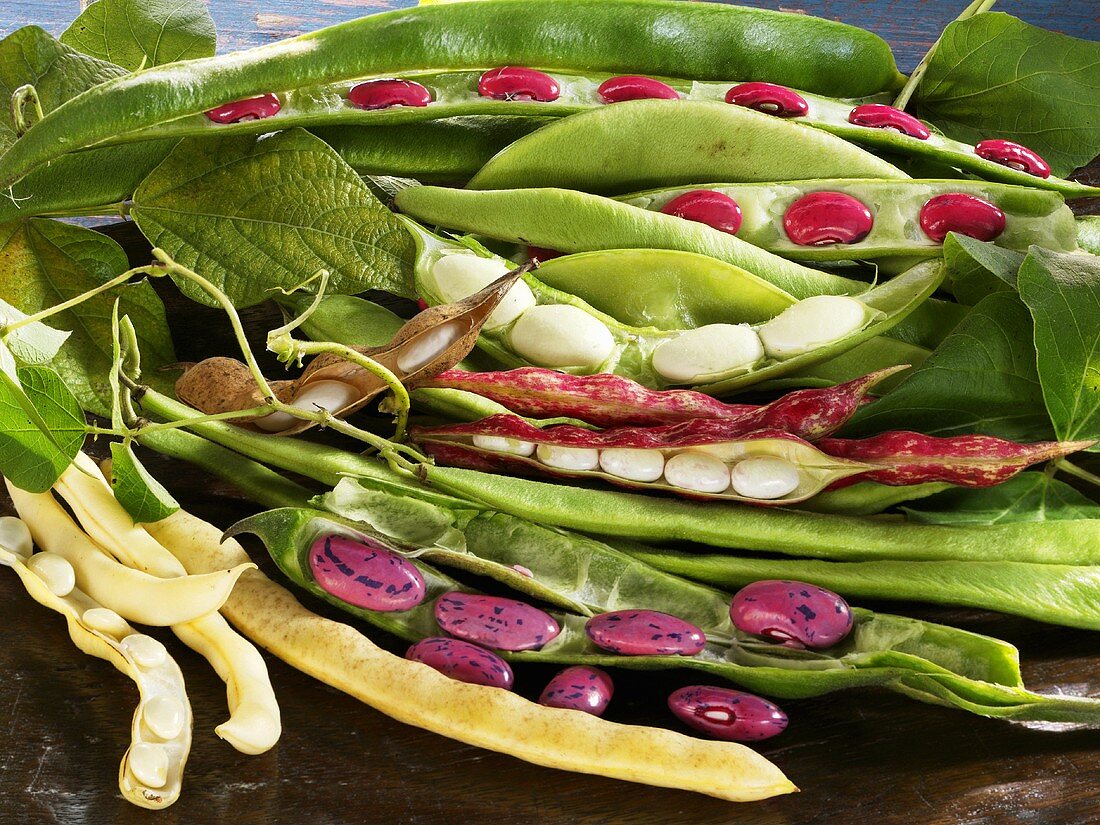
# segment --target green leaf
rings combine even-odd
[[[1059,440],[1100,439],[1100,258],[1088,254],[1056,253],[1033,246],[1020,270],[1019,283],[1020,296],[1030,309],[1034,322],[1034,341],[1042,393]]]
[[[43,492],[51,487],[73,460],[83,444],[86,430],[83,414],[77,400],[57,373],[47,367],[31,366],[19,368],[16,379],[0,370],[0,473],[18,487],[31,492]]]
[[[193,139],[182,141],[136,191],[131,214],[149,241],[220,287],[239,309],[274,296],[276,288],[291,289],[324,268],[330,272],[329,293],[356,293],[375,288],[412,298],[413,239],[394,215],[374,197],[359,177],[321,140],[298,128],[264,138]],[[181,290],[196,301],[212,305],[212,299],[190,282],[178,281]]]
[[[948,25],[914,97],[920,114],[932,121],[950,137],[972,143],[991,137],[1011,139],[1030,147],[1044,157],[1056,175],[1062,176],[1094,159],[1100,144],[1100,44],[1037,28],[1005,13],[985,13]]]
[[[61,42],[86,54],[109,61],[131,71],[176,61],[214,56],[216,40],[214,23],[204,3],[199,0],[99,0],[87,7],[61,36]]]
[[[1017,273],[1026,255],[1021,252],[1004,248],[952,232],[948,234],[943,247],[944,259],[948,269],[948,280],[951,285],[951,290],[961,304],[972,306],[994,292],[1016,289]]]
[[[16,361],[23,365],[47,365],[57,354],[61,347],[69,337],[70,333],[52,328],[41,322],[34,322],[25,326],[20,327],[3,336],[2,341]],[[0,299],[0,325],[6,325],[26,319],[28,315]]]
[[[34,219],[0,225],[0,297],[28,315],[63,302],[96,287],[128,269],[126,255],[116,243],[105,235],[74,225],[43,219]],[[120,311],[130,315],[141,336],[142,352],[147,368],[148,384],[168,390],[173,379],[155,369],[176,361],[162,303],[150,284],[141,281],[93,297],[73,309],[51,316],[50,323],[73,332],[52,363],[87,411],[104,416],[109,415],[110,395],[108,375],[112,362],[111,312],[116,296],[120,301]]]
[[[1053,435],[1035,365],[1035,354],[1031,339],[1031,321],[1026,308],[1015,294],[1000,291],[983,299],[920,367],[892,391],[857,412],[844,434],[858,436],[894,429],[909,429],[940,436],[977,433],[1024,441],[1050,439]]]
[[[974,489],[955,488],[922,500],[920,504],[902,508],[910,520],[931,524],[977,524],[986,525],[1003,523],[1082,519],[1100,519],[1100,506],[1072,487],[1041,472],[1024,472],[995,487]]]
[[[129,514],[135,523],[152,523],[166,518],[179,510],[180,506],[167,490],[154,478],[137,458],[129,442],[113,442],[111,446],[112,464],[112,484],[116,498]]]
[[[1078,243],[1081,249],[1085,250],[1094,255],[1100,255],[1100,215],[1090,215],[1086,216],[1080,216],[1076,219],[1078,235]]]

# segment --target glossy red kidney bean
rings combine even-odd
[[[653,610],[623,610],[596,615],[586,622],[586,633],[597,647],[622,655],[695,655],[705,647],[705,636],[699,628],[675,616]]]
[[[205,112],[206,116],[215,123],[224,124],[268,118],[278,113],[281,108],[281,101],[274,92],[259,96],[232,102],[216,107]]]
[[[883,104],[865,104],[855,107],[850,113],[848,119],[851,124],[873,128],[892,129],[912,137],[924,140],[929,139],[930,131],[917,118],[897,108]]]
[[[808,113],[808,102],[795,91],[779,85],[765,82],[746,82],[733,87],[726,93],[725,102],[753,109],[784,118],[800,117]]]
[[[481,96],[501,100],[510,100],[552,102],[560,97],[560,86],[554,78],[542,72],[528,68],[516,66],[506,66],[489,70],[482,74],[478,82],[478,91]]]
[[[417,306],[419,311],[423,311],[429,308],[429,304],[421,298],[417,298]]]
[[[528,258],[543,262],[554,258],[561,257],[562,253],[557,251],[535,246],[528,246],[526,252]]]
[[[996,206],[980,198],[965,193],[948,193],[933,197],[922,206],[919,216],[921,228],[930,239],[941,243],[949,232],[955,232],[983,241],[991,241],[1004,232],[1006,225],[1006,217],[1003,211]]]
[[[1039,154],[1028,148],[1008,140],[990,139],[979,142],[975,148],[975,154],[984,159],[1045,179],[1051,175],[1051,169],[1049,165]]]
[[[587,666],[573,666],[565,669],[556,674],[549,682],[539,698],[539,703],[546,706],[583,711],[601,717],[611,700],[614,688],[611,677],[601,669]]]
[[[736,234],[742,223],[742,211],[737,202],[725,194],[711,190],[694,190],[680,195],[666,203],[661,209],[663,213],[702,223],[729,234]]]
[[[511,690],[514,680],[513,673],[509,665],[495,653],[462,640],[443,637],[429,637],[414,644],[406,652],[406,659],[422,662],[454,680]]]
[[[357,540],[335,535],[318,537],[310,547],[308,562],[313,578],[322,589],[349,604],[374,611],[389,612],[409,610],[424,601],[426,591],[424,579],[414,564],[383,546],[366,538]]]
[[[782,732],[787,727],[788,719],[785,713],[775,704],[755,695],[724,688],[705,686],[689,686],[679,689],[669,696],[668,705],[673,714],[687,725],[719,739],[735,741],[757,741],[770,738]]]
[[[417,82],[401,79],[376,79],[359,83],[348,92],[348,101],[359,109],[372,110],[389,108],[394,106],[425,107],[432,101],[431,93],[427,88]]]
[[[602,83],[597,90],[599,96],[603,102],[608,104],[632,100],[645,99],[665,99],[676,100],[680,97],[677,91],[663,82],[644,76],[627,75],[610,78]]]
[[[868,235],[873,227],[873,219],[869,208],[855,198],[843,193],[826,191],[807,194],[791,204],[784,217],[784,228],[789,239],[797,245],[810,246],[840,243],[845,244],[857,243]]]
[[[764,580],[747,585],[735,594],[730,605],[730,619],[738,630],[792,647],[830,648],[847,637],[853,626],[853,616],[849,605],[841,596],[829,590],[803,582],[780,580]]]
[[[437,623],[445,631],[461,639],[491,648],[512,651],[538,649],[556,637],[560,631],[559,625],[550,615],[539,609],[520,601],[506,598],[453,591],[442,595],[436,600],[434,612]]]

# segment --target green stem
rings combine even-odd
[[[1061,471],[1097,486],[1100,486],[1100,477],[1076,465],[1065,459],[1055,462],[1055,469]]]
[[[0,340],[12,332],[26,326],[46,319],[54,315],[72,308],[99,294],[107,291],[126,282],[135,275],[142,274],[157,277],[161,274],[155,267],[144,266],[131,269],[92,289],[61,303],[49,307],[26,317],[0,327]]]

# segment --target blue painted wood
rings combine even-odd
[[[966,0],[803,0],[741,0],[742,4],[800,12],[838,20],[875,31],[892,44],[900,69],[909,72],[943,29],[966,4]],[[229,51],[250,47],[383,10],[415,5],[415,0],[208,0],[219,34],[219,51]],[[1094,1],[1078,0],[1057,3],[1050,0],[1001,0],[996,8],[1040,26],[1086,39],[1100,40],[1100,14]],[[0,36],[25,24],[38,24],[55,34],[61,33],[78,11],[78,0],[0,0]]]

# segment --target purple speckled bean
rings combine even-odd
[[[478,646],[461,640],[442,637],[430,637],[417,642],[408,649],[405,655],[407,659],[423,663],[451,678],[460,681],[511,690],[514,679],[510,666],[496,654]]]
[[[424,579],[415,565],[381,545],[368,539],[355,540],[337,535],[321,536],[313,542],[309,554],[309,566],[316,583],[328,593],[354,606],[382,612],[406,611],[416,606],[424,600],[426,592]]]
[[[594,644],[603,649],[622,655],[679,655],[694,656],[704,648],[706,641],[704,633],[697,627],[686,621],[665,613],[649,610],[625,610],[600,614],[589,619],[586,624],[586,633]]]
[[[759,741],[779,734],[787,727],[788,719],[785,713],[773,703],[754,695],[729,689],[707,686],[687,686],[672,693],[668,700],[669,709],[684,723],[700,731],[719,739],[735,741]]]
[[[539,703],[546,706],[582,711],[597,716],[602,716],[612,698],[614,687],[611,677],[603,670],[587,666],[574,666],[562,670],[551,679],[539,698]]]
[[[560,631],[558,623],[547,613],[523,602],[507,598],[451,591],[440,596],[435,602],[435,618],[441,629],[461,639],[495,649],[514,651],[538,649],[556,637]]]
[[[731,621],[738,630],[765,638],[791,647],[828,648],[842,641],[852,631],[853,617],[848,603],[836,593],[808,583],[783,580],[763,580],[748,585],[736,593],[731,603],[730,612]]]

